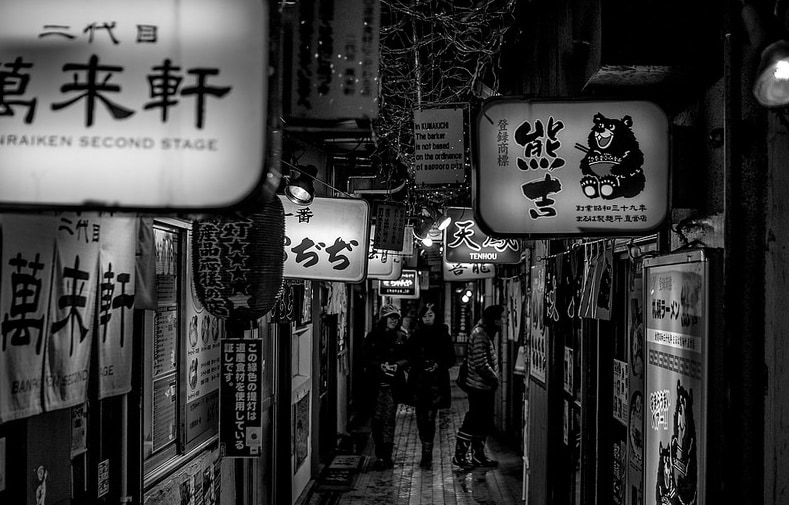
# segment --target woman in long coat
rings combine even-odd
[[[417,426],[422,447],[421,467],[426,468],[432,464],[432,453],[436,429],[436,419],[438,408],[448,408],[451,404],[449,376],[449,368],[453,366],[456,358],[452,340],[446,325],[438,323],[436,310],[433,304],[426,304],[418,313],[417,326],[407,343],[407,353],[410,366],[409,373],[409,389],[413,394]]]

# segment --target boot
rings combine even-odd
[[[422,468],[429,468],[432,463],[432,457],[433,443],[422,443],[422,454],[421,459],[419,465]]]
[[[471,461],[474,466],[490,467],[494,467],[498,466],[498,461],[489,458],[485,453],[485,439],[474,439],[471,443]]]
[[[394,463],[392,459],[393,443],[382,443],[375,447],[377,459],[373,464],[373,470],[386,470],[394,467]]]
[[[452,459],[452,463],[464,469],[474,468],[469,458],[468,452],[470,447],[470,440],[457,435],[455,453]]]

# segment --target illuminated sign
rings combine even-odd
[[[393,280],[380,280],[379,295],[384,296],[390,296],[394,298],[414,299],[418,299],[420,294],[420,289],[418,276],[416,270],[403,270],[399,279]]]
[[[665,113],[650,102],[582,101],[546,102],[517,99],[492,99],[485,103],[477,121],[478,168],[475,173],[474,207],[481,227],[497,235],[506,236],[540,235],[549,236],[645,233],[658,227],[666,217],[668,209],[669,167],[668,122]]]
[[[3,83],[0,98],[0,206],[39,205],[139,208],[215,208],[233,205],[251,193],[263,179],[267,78],[268,2],[259,0],[142,0],[131,2],[120,0],[91,1],[83,0],[5,0],[0,21],[0,65]]]
[[[294,278],[324,280],[355,283],[365,279],[367,270],[370,233],[370,206],[365,200],[316,197],[309,206],[298,206],[289,201],[286,197],[279,195],[285,211],[284,278]]]
[[[452,263],[443,261],[443,279],[446,281],[464,281],[490,278],[494,278],[495,274],[495,265],[491,263]]]
[[[519,263],[521,255],[521,243],[518,239],[495,238],[488,235],[479,228],[471,208],[448,207],[445,212],[452,220],[450,226],[444,230],[444,256],[446,262],[455,263],[483,263],[506,264]]]

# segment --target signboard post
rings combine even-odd
[[[6,74],[0,126],[0,205],[102,207],[137,209],[226,207],[237,203],[255,190],[263,178],[267,82],[268,1],[264,0],[194,0],[187,2],[154,0],[93,2],[86,0],[6,0],[0,20],[0,61]]]
[[[259,340],[229,338],[222,340],[220,398],[220,446],[223,457],[256,457],[261,454],[262,444],[262,420],[260,416],[262,383],[263,342]]]
[[[646,351],[647,359],[645,373],[647,414],[644,460],[645,486],[643,496],[655,496],[658,503],[678,499],[683,503],[705,504],[709,374],[709,259],[702,249],[680,254],[644,259]]]
[[[669,167],[668,121],[664,112],[648,101],[570,101],[556,102],[515,99],[491,99],[485,103],[477,119],[477,136],[478,168],[475,172],[475,208],[480,225],[499,236],[557,236],[619,234],[642,234],[655,229],[662,223],[668,211]]]

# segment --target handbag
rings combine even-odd
[[[463,362],[460,364],[458,375],[455,382],[460,389],[465,392],[468,392],[469,388],[467,384],[468,372],[468,359],[464,358]]]

